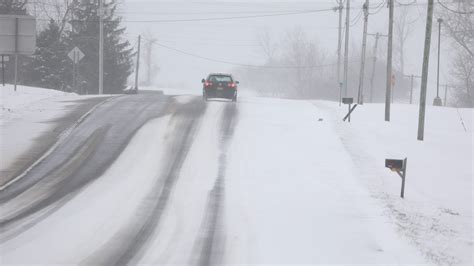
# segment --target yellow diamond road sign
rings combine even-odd
[[[75,47],[68,53],[68,57],[76,64],[86,55],[77,47]]]

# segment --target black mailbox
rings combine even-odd
[[[386,159],[385,162],[385,167],[388,168],[389,168],[394,171],[396,170],[401,171],[403,168],[403,160],[393,159]]]
[[[344,104],[352,104],[353,102],[353,98],[342,98],[343,105]]]

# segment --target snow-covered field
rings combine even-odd
[[[1,136],[0,141],[0,173],[2,173],[19,159],[20,156],[29,150],[39,136],[51,130],[53,123],[50,122],[63,116],[82,100],[95,96],[80,96],[74,93],[67,93],[55,90],[22,86],[18,86],[16,93],[12,85],[7,84],[5,87],[0,86],[1,97],[0,98],[0,132]],[[4,184],[4,181],[0,175],[0,186]]]
[[[416,140],[417,109],[415,105],[393,105],[391,123],[383,122],[383,105],[367,104],[355,110],[350,124],[341,121],[346,109],[333,102],[284,100],[242,96],[236,105],[235,126],[228,140],[222,141],[222,125],[229,102],[210,101],[200,123],[160,221],[144,251],[135,263],[196,264],[196,248],[206,226],[207,207],[217,185],[222,186],[214,243],[219,243],[219,263],[240,264],[260,263],[269,264],[340,263],[413,264],[427,263],[472,265],[472,243],[473,219],[472,213],[473,171],[472,109],[428,108],[424,143]],[[3,263],[23,263],[72,264],[89,262],[117,249],[128,240],[123,228],[140,222],[148,200],[147,196],[164,165],[156,163],[169,156],[163,148],[175,133],[175,122],[169,115],[151,121],[139,130],[128,146],[104,175],[57,211],[19,236],[0,244]],[[407,182],[404,200],[399,197],[400,178],[384,167],[384,158],[408,158]],[[190,100],[190,96],[178,96],[177,101],[184,104]]]
[[[331,123],[349,155],[357,166],[355,170],[359,181],[368,188],[372,196],[384,204],[385,212],[397,227],[399,233],[420,249],[431,261],[445,264],[472,263],[473,253],[473,175],[474,169],[473,146],[473,110],[427,106],[424,141],[417,141],[418,105],[393,104],[390,124],[384,121],[384,104],[367,104],[357,107],[353,114],[351,123],[344,123],[340,120],[347,112],[346,106],[341,108],[335,103],[318,101],[313,104],[319,109],[317,115],[323,117]],[[397,174],[383,168],[385,158],[401,159],[408,158],[405,197],[404,201],[399,198],[401,181]]]
[[[1,86],[0,88],[1,94],[0,101],[1,111],[0,115],[1,126],[17,118],[24,118],[28,112],[37,112],[48,111],[56,109],[50,107],[45,100],[68,96],[69,97],[77,96],[77,94],[48,89],[23,86],[17,86],[17,91],[14,91],[14,86],[7,83],[5,87]],[[43,102],[43,105],[38,104]],[[42,116],[48,116],[43,114]]]

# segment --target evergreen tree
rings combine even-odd
[[[8,14],[21,15],[25,15],[27,14],[26,9],[27,0],[1,0],[0,3],[0,14]]]
[[[67,56],[69,49],[62,39],[59,25],[55,21],[51,20],[48,25],[37,37],[37,46],[34,58],[30,63],[26,65],[24,83],[27,85],[53,89],[66,91],[70,91],[72,82],[72,63]]]
[[[78,84],[84,93],[98,93],[99,71],[99,17],[98,15],[99,5],[98,1],[81,1],[73,11],[73,19],[71,22],[71,29],[68,33],[68,41],[70,48],[76,46],[84,52],[85,56],[78,66]],[[132,71],[132,63],[133,50],[128,41],[123,40],[123,35],[126,29],[120,25],[122,19],[115,15],[116,7],[116,0],[114,0],[104,5],[104,9],[108,10],[107,14],[104,18],[104,93],[112,94],[122,92],[126,85],[127,80]]]

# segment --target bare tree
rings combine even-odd
[[[255,91],[262,95],[274,97],[286,97],[303,99],[336,99],[338,94],[336,90],[332,90],[333,78],[333,64],[327,64],[327,54],[319,48],[319,44],[317,39],[312,38],[300,27],[296,27],[286,32],[287,33],[275,40],[268,30],[257,36],[257,40],[260,42],[263,54],[268,60],[260,66],[248,66],[240,67],[236,70],[241,78],[251,85]]]
[[[450,4],[440,3],[439,16],[443,18],[444,30],[452,40],[453,42],[455,56],[452,64],[451,73],[455,86],[453,86],[457,103],[463,106],[474,106],[474,96],[472,91],[474,84],[474,10],[474,6],[472,2],[468,1],[460,1],[457,3]]]
[[[263,29],[257,37],[257,38],[259,45],[265,57],[266,62],[269,63],[273,61],[276,55],[277,48],[276,44],[273,39],[271,31],[267,28]]]
[[[28,0],[1,0],[0,3],[0,14],[11,14],[22,15],[26,14],[26,5],[28,4]]]
[[[43,0],[39,1],[37,0],[35,1],[31,1],[29,8],[35,10],[36,16],[42,18],[46,20],[53,21],[58,25],[60,29],[61,34],[69,24],[69,21],[71,18],[72,11],[79,2],[79,0]]]
[[[395,18],[394,24],[396,40],[396,51],[398,55],[398,63],[400,71],[403,76],[404,72],[405,62],[405,57],[404,53],[405,49],[405,44],[409,36],[413,32],[411,25],[414,21],[409,15],[409,9],[406,5],[399,8],[399,10]]]
[[[456,56],[456,57],[452,66],[451,73],[455,80],[454,81],[455,85],[454,87],[455,91],[455,95],[457,102],[460,106],[468,106],[472,107],[474,103],[474,96],[472,91],[474,84],[474,57],[470,56],[468,52],[464,50],[459,51]]]
[[[443,9],[441,10],[440,14],[444,19],[444,24],[450,37],[462,48],[468,52],[472,56],[474,56],[474,6],[472,2],[466,1],[461,1],[450,8],[444,4],[442,5]]]
[[[332,68],[326,68],[326,69],[318,67],[324,64],[326,60],[324,54],[319,48],[316,40],[311,40],[301,28],[297,27],[287,33],[283,43],[284,50],[282,52],[282,56],[281,63],[292,68],[288,69],[292,81],[293,93],[295,97],[311,98],[319,96],[325,93],[325,86],[321,86],[323,81],[331,74],[327,73]]]

